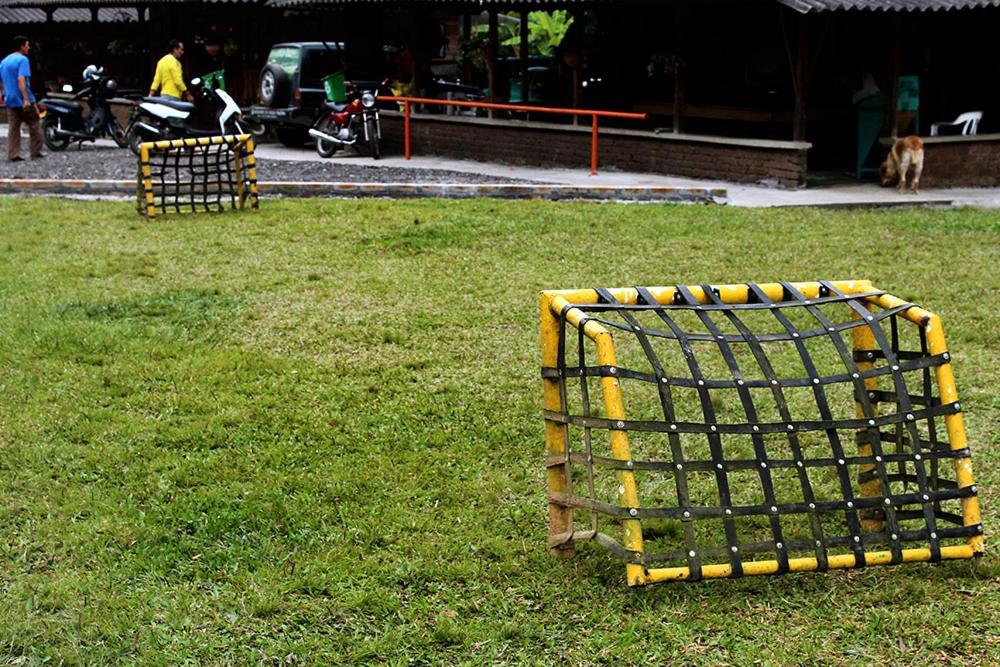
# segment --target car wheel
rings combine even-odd
[[[259,82],[259,96],[261,104],[266,107],[275,108],[288,104],[290,83],[288,76],[282,68],[274,63],[270,63],[261,70]]]

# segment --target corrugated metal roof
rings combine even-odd
[[[63,8],[58,8],[53,11],[53,21],[60,23],[86,23],[91,21],[91,12],[89,8],[76,8],[67,7]]]
[[[21,24],[45,22],[46,15],[44,11],[39,9],[29,9],[0,7],[0,24]]]
[[[64,8],[87,7],[134,7],[138,5],[177,4],[185,3],[193,5],[202,3],[187,0],[0,0],[0,8],[52,8],[57,7]],[[220,4],[264,4],[266,0],[202,0],[203,3]]]
[[[916,11],[962,9],[991,6],[1000,6],[1000,0],[776,0],[802,13],[853,9],[877,11]],[[266,0],[267,5],[273,7],[313,6],[336,4],[379,3],[390,4],[411,4],[418,2],[459,5],[471,5],[485,7],[491,5],[513,6],[539,4],[580,4],[597,2],[600,0],[411,0],[407,3],[406,0]],[[616,0],[603,0],[608,3]]]
[[[957,9],[966,9],[993,6],[1000,6],[1000,0],[777,0],[783,4],[803,13],[839,10],[898,11],[933,11]]]
[[[85,8],[89,12],[89,7],[134,7],[139,4],[137,0],[0,0],[0,9],[9,8],[29,8],[42,10],[60,8]],[[155,4],[165,0],[147,0],[142,4]],[[166,0],[180,2],[181,0]]]
[[[499,5],[505,8],[510,8],[522,5],[556,5],[579,4],[596,4],[602,0],[266,0],[266,6],[273,7],[315,6],[337,4],[370,4],[375,3],[404,5],[409,4],[447,4],[461,6],[487,7],[493,5]],[[616,0],[603,0],[605,4]]]
[[[1000,6],[1000,0],[776,0],[781,3],[802,13],[843,10],[896,11],[932,11],[996,6]],[[0,11],[7,9],[35,9],[49,7],[71,8],[78,7],[135,7],[140,0],[0,0]],[[274,7],[359,3],[406,4],[404,0],[200,0],[212,4],[264,4]],[[428,2],[478,6],[530,4],[558,4],[587,3],[589,0],[422,0]],[[18,21],[11,20],[15,15],[4,11],[0,16],[0,23],[37,22],[36,20],[20,20],[28,15],[18,14]],[[178,4],[186,2],[198,4],[197,0],[142,0],[142,4]]]
[[[45,10],[38,8],[16,8],[0,7],[0,24],[32,24],[45,23],[47,19]],[[98,9],[98,23],[138,22],[138,10],[133,7],[103,7]],[[52,20],[56,23],[91,23],[91,12],[89,8],[80,7],[70,8],[65,7],[55,9]]]

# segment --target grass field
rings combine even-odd
[[[1000,560],[993,554],[965,562],[627,589],[622,565],[595,545],[583,544],[572,561],[548,555],[536,294],[546,288],[862,277],[943,315],[972,445],[989,549],[1000,482],[999,329],[995,303],[1000,284],[1000,217],[996,212],[913,210],[843,212],[478,201],[264,201],[260,214],[139,219],[129,204],[0,198],[0,664],[517,664],[996,664],[1000,655]]]

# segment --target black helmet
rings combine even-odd
[[[118,86],[117,82],[113,79],[108,79],[105,84],[105,91],[107,95],[112,96],[116,94],[118,90]]]

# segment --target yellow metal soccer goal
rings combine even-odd
[[[143,143],[140,148],[137,173],[137,211],[152,219],[158,213],[212,211],[249,208],[258,210],[258,199],[254,143],[250,135],[226,135],[220,136]]]
[[[983,551],[980,513],[962,415],[940,317],[875,288],[869,281],[820,282],[551,291],[541,293],[541,336],[551,549],[563,556],[572,555],[575,542],[591,538],[625,561],[628,584],[807,571],[974,557]]]

